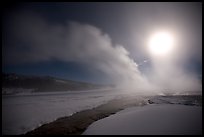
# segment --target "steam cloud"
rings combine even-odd
[[[170,90],[182,91],[190,89],[191,90],[199,90],[201,86],[195,78],[189,77],[189,75],[183,74],[183,72],[177,68],[171,67],[170,70],[163,71],[162,69],[155,69],[150,78],[145,77],[142,75],[137,67],[137,64],[129,56],[129,52],[121,45],[117,44],[113,44],[110,37],[99,29],[93,26],[87,24],[83,24],[76,22],[67,22],[64,24],[52,24],[40,17],[35,14],[20,14],[14,17],[10,28],[13,32],[7,36],[13,35],[13,41],[5,41],[6,46],[3,47],[3,61],[9,64],[32,62],[48,61],[55,59],[67,62],[73,62],[84,63],[109,75],[113,80],[116,84],[129,89],[132,89],[136,92],[143,91],[147,91],[151,92],[161,90],[166,86]],[[173,77],[169,77],[166,72],[178,72],[177,70],[181,71],[181,73],[179,72],[179,78]],[[21,45],[13,44],[18,41],[20,41]],[[165,72],[159,76],[157,72]],[[150,85],[149,80],[151,78],[152,81]],[[161,79],[165,77],[165,80]],[[186,84],[181,84],[184,82]]]

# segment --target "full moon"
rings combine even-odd
[[[149,50],[151,54],[158,56],[162,55],[166,55],[171,52],[171,51],[173,47],[173,37],[170,33],[165,31],[160,31],[162,32],[158,32],[152,35],[150,38],[148,45]]]

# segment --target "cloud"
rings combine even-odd
[[[182,67],[175,67],[178,65],[170,62],[170,60],[163,64],[160,62],[153,60],[154,68],[150,74],[145,76],[139,71],[137,63],[129,57],[129,52],[125,49],[123,45],[113,44],[109,35],[101,31],[100,29],[88,24],[84,24],[77,22],[66,22],[63,24],[52,23],[39,16],[34,13],[27,13],[16,14],[10,19],[11,24],[7,24],[6,28],[10,28],[4,33],[3,50],[3,61],[5,64],[9,64],[32,63],[37,62],[50,61],[54,59],[66,62],[74,62],[86,64],[88,66],[101,71],[108,75],[116,85],[137,92],[149,91],[146,93],[157,93],[167,89],[166,92],[174,93],[172,91],[177,92],[189,90],[201,90],[201,85],[197,79],[190,74],[184,73]],[[143,63],[147,62],[145,59]]]
[[[194,94],[201,93],[202,89],[202,85],[201,80],[198,79],[194,73],[187,71],[183,64],[179,61],[178,63],[177,60],[172,60],[172,58],[165,59],[159,58],[161,59],[156,58],[152,58],[152,63],[153,67],[150,73],[149,72],[150,75],[148,76],[151,81],[151,83],[158,86],[163,93],[173,94],[184,93],[188,92],[189,93]]]
[[[16,16],[11,27],[14,31],[11,35],[15,34],[13,39],[15,39],[19,43],[12,45],[12,43],[7,43],[6,48],[4,52],[4,62],[11,64],[33,62],[49,61],[55,59],[67,62],[73,62],[84,63],[89,66],[104,72],[112,78],[114,82],[120,85],[128,85],[129,89],[133,85],[137,87],[141,87],[141,83],[143,83],[146,81],[141,75],[137,67],[137,65],[129,56],[129,52],[121,45],[117,44],[113,45],[110,37],[99,29],[91,25],[78,23],[79,22],[67,22],[64,24],[52,24],[40,17],[35,14],[28,13],[30,14],[20,14]]]

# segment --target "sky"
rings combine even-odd
[[[61,78],[96,83],[103,83],[107,84],[111,83],[128,86],[133,85],[146,85],[143,87],[165,87],[181,89],[178,85],[183,85],[182,80],[191,86],[186,89],[194,89],[199,86],[198,82],[202,77],[202,3],[196,2],[153,2],[110,3],[78,2],[42,3],[31,2],[27,3],[21,3],[5,6],[4,10],[2,23],[3,27],[2,44],[2,72],[12,72],[21,74],[48,75]],[[175,40],[174,50],[166,56],[154,57],[149,52],[147,44],[151,36],[161,30],[166,30],[172,33]],[[175,83],[175,79],[179,79]]]

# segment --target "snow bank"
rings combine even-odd
[[[87,130],[82,134],[87,135],[92,135],[96,134],[103,135],[122,135],[126,134],[126,135],[130,134],[141,135],[159,135],[163,134],[170,135],[181,134],[179,135],[198,134],[202,134],[202,107],[196,106],[176,105],[164,104],[159,105],[149,105],[142,107],[135,107],[126,109],[117,113],[116,114],[98,121],[89,126]]]
[[[43,124],[51,122],[55,120],[60,117],[72,115],[72,114],[86,109],[90,109],[107,102],[111,100],[120,96],[118,92],[105,90],[99,89],[101,90],[81,91],[59,92],[33,93],[21,95],[10,95],[2,96],[2,130],[3,134],[9,135],[14,134],[21,134],[31,130]]]

